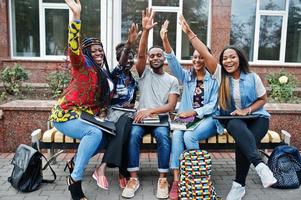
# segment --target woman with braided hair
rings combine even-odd
[[[102,43],[98,38],[85,38],[80,46],[80,35],[81,23],[80,19],[81,7],[80,0],[65,0],[72,12],[73,18],[69,26],[68,51],[72,67],[71,73],[72,77],[69,85],[65,90],[52,110],[50,118],[54,125],[54,127],[65,135],[80,140],[80,142],[75,161],[68,162],[67,166],[71,174],[67,178],[68,188],[73,199],[78,200],[87,200],[84,194],[81,186],[84,170],[92,156],[96,154],[104,145],[106,138],[102,131],[98,128],[88,124],[78,119],[81,112],[85,112],[102,117],[105,116],[113,95],[114,89],[113,81],[111,80]]]

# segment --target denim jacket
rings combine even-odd
[[[209,72],[206,71],[204,78],[204,105],[199,108],[193,109],[193,96],[195,91],[197,79],[193,75],[191,70],[184,70],[178,61],[173,52],[169,53],[169,54],[165,53],[166,58],[169,66],[173,74],[183,85],[183,91],[181,99],[181,102],[179,106],[178,112],[189,111],[193,110],[198,113],[198,117],[202,118],[205,116],[211,116],[216,113],[217,109],[218,84],[216,80],[212,78]]]
[[[239,86],[241,101],[241,105],[242,109],[246,108],[250,106],[258,99],[256,91],[255,74],[253,73],[244,73],[242,71],[240,75]],[[236,109],[234,104],[234,100],[232,95],[233,93],[233,79],[231,76],[230,80],[231,90],[230,88],[231,96],[231,107],[227,110],[222,110],[220,111],[221,115],[228,115]],[[251,113],[254,114],[258,114],[259,116],[269,118],[270,114],[262,107],[257,110]]]

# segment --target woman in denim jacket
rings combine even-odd
[[[218,86],[216,80],[212,79],[210,73],[207,72],[205,68],[205,63],[203,57],[196,51],[194,51],[192,60],[193,66],[191,70],[184,70],[176,58],[169,42],[167,34],[168,21],[165,21],[160,32],[161,37],[165,51],[168,64],[173,74],[183,85],[183,92],[180,105],[178,111],[178,116],[183,118],[190,117],[194,117],[203,118],[203,121],[192,131],[174,130],[172,138],[172,143],[171,162],[170,167],[173,171],[174,175],[174,179],[170,193],[170,199],[178,199],[179,167],[179,157],[186,147],[188,149],[199,149],[199,141],[206,139],[216,134],[217,132],[216,120],[212,118],[212,114],[216,111]]]
[[[184,18],[181,15],[180,22],[183,30],[187,35],[194,48],[199,51],[201,55],[205,58],[207,70],[215,77],[219,85],[219,96],[218,101],[221,115],[234,115],[243,116],[253,114],[258,114],[258,118],[244,119],[239,118],[220,121],[227,130],[229,134],[233,136],[236,146],[235,150],[236,168],[236,176],[231,189],[227,196],[227,200],[240,200],[245,194],[245,180],[252,162],[258,175],[260,176],[263,187],[266,188],[272,185],[277,181],[269,168],[265,165],[260,156],[256,145],[265,135],[268,131],[270,115],[263,107],[267,100],[267,96],[266,91],[258,75],[254,73],[250,72],[247,58],[242,51],[235,47],[231,46],[227,47],[222,51],[219,59],[220,65],[217,65],[217,61],[208,51],[206,47],[191,30]]]

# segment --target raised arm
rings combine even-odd
[[[72,67],[77,68],[83,66],[84,60],[84,56],[82,56],[80,48],[80,32],[81,26],[80,19],[81,9],[81,5],[80,0],[76,0],[76,2],[73,0],[65,0],[66,3],[72,12],[72,20],[70,21],[68,37],[68,40],[69,54]]]
[[[133,22],[129,30],[128,34],[128,38],[125,44],[124,49],[121,54],[119,61],[119,65],[122,67],[125,66],[128,60],[128,57],[129,49],[131,49],[135,43],[140,33],[138,33],[138,25],[134,23]]]
[[[150,29],[152,29],[157,23],[158,22],[153,22],[153,20],[155,13],[151,8],[149,10],[148,8],[144,11],[142,11],[142,25],[143,29],[142,34],[139,45],[137,60],[136,67],[138,74],[140,77],[142,75],[145,69],[146,62],[147,58],[147,42]]]
[[[187,36],[191,44],[193,45],[194,49],[198,51],[204,58],[207,70],[212,74],[214,74],[217,66],[217,61],[213,55],[208,51],[207,47],[197,36],[191,29],[190,27],[183,16],[181,15],[179,19],[180,20],[180,24],[183,31]]]
[[[170,53],[172,52],[172,48],[169,41],[168,36],[168,28],[169,22],[167,19],[161,27],[160,34],[160,36],[162,40],[164,49],[166,53]]]

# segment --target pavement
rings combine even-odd
[[[29,193],[21,193],[14,189],[7,181],[8,176],[10,176],[13,166],[9,163],[14,155],[11,153],[0,153],[0,200],[63,200],[70,199],[70,195],[66,185],[66,180],[67,172],[63,171],[66,161],[70,159],[73,155],[72,153],[65,153],[60,155],[57,160],[57,164],[52,165],[57,175],[57,180],[52,184],[43,184],[39,190]],[[104,190],[99,188],[91,176],[96,166],[101,162],[102,154],[98,154],[90,161],[88,166],[85,171],[83,183],[84,192],[89,200],[116,200],[123,199],[121,196],[122,189],[119,188],[118,181],[118,173],[117,169],[108,169],[107,174],[109,181],[109,190]],[[261,184],[260,179],[252,166],[249,172],[246,185],[246,194],[243,200],[294,200],[301,199],[301,187],[298,189],[291,189],[283,190],[270,188],[264,189]],[[235,173],[235,167],[234,154],[231,152],[215,152],[211,154],[213,162],[213,174],[212,179],[217,192],[224,200],[227,194],[230,190]],[[141,153],[140,187],[133,199],[138,200],[151,200],[156,199],[155,195],[158,175],[157,170],[157,161],[155,153]],[[44,178],[50,178],[50,171],[44,172]],[[170,175],[168,180],[172,181],[172,176]]]

